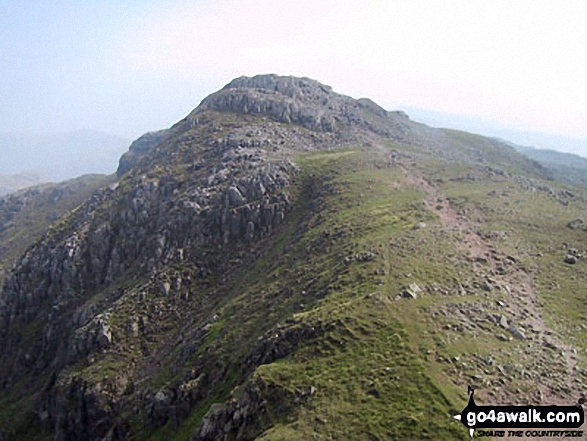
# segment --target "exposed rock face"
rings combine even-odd
[[[258,381],[249,383],[245,386],[242,396],[238,399],[233,399],[225,406],[212,406],[210,410],[205,416],[197,432],[192,436],[192,441],[199,441],[223,439],[252,439],[261,432],[261,428],[258,424],[257,415],[265,413],[270,409],[275,412],[286,412],[291,405],[299,397],[291,396],[283,396],[283,391],[272,390],[269,386]]]
[[[137,165],[140,159],[170,134],[168,130],[160,130],[158,131],[146,133],[137,139],[130,145],[129,150],[120,158],[119,165],[117,172],[117,176],[122,176],[135,166]]]
[[[345,324],[341,321],[281,325],[281,320],[305,307],[301,300],[311,285],[315,299],[324,297],[332,287],[330,282],[314,287],[303,274],[269,294],[256,285],[255,272],[247,273],[267,246],[272,235],[287,218],[312,217],[324,194],[335,190],[315,175],[302,186],[292,186],[300,176],[295,154],[349,145],[367,148],[375,137],[383,135],[386,143],[396,141],[433,148],[448,137],[444,132],[418,126],[400,112],[387,112],[368,99],[352,100],[313,80],[269,75],[236,79],[220,91],[206,98],[197,109],[170,129],[147,134],[135,141],[119,163],[118,182],[101,189],[24,253],[4,285],[0,299],[0,393],[12,393],[16,385],[29,382],[36,419],[59,440],[121,440],[145,430],[176,430],[197,406],[208,406],[208,413],[192,431],[194,439],[250,439],[265,430],[262,414],[270,405],[274,412],[314,395],[313,386],[304,391],[275,390],[253,376],[259,366],[286,357],[305,343],[335,330],[344,336]],[[230,311],[224,316],[224,305],[238,297],[241,284],[255,286],[255,296],[288,305],[247,326],[264,330],[240,345],[240,335],[229,335],[237,343],[238,357],[218,356],[226,322],[231,320]],[[336,271],[379,264],[379,251],[352,252]],[[279,245],[269,257],[275,260],[288,253],[308,225],[301,223],[284,249]],[[403,297],[416,298],[422,290],[416,285],[407,285]],[[315,246],[338,239],[337,232],[317,237]],[[461,152],[476,156],[474,148],[456,141]],[[291,216],[297,200],[308,211]],[[224,405],[210,406],[211,401],[231,397]],[[384,151],[390,167],[399,158]],[[332,344],[339,348],[344,342],[333,337]],[[246,299],[234,306],[247,309]],[[240,395],[231,389],[240,386]]]
[[[199,107],[200,112],[206,110],[235,111],[241,113],[263,114],[271,117],[280,122],[299,124],[307,128],[316,130],[333,131],[335,123],[332,113],[326,111],[331,90],[314,81],[309,80],[271,76],[264,76],[251,78],[240,78],[231,82],[221,91],[205,99]]]
[[[413,283],[402,287],[402,288],[399,294],[400,299],[401,298],[410,299],[416,299],[418,298],[418,294],[422,292],[422,290],[417,284]]]
[[[71,222],[70,228],[57,232],[31,249],[21,260],[13,277],[7,280],[2,299],[6,303],[0,310],[0,331],[3,337],[17,323],[24,325],[34,322],[45,323],[41,347],[30,347],[31,355],[35,354],[39,368],[55,363],[62,365],[77,358],[75,346],[68,345],[68,330],[87,324],[84,320],[74,323],[68,317],[72,308],[81,307],[85,299],[79,293],[89,296],[109,287],[132,266],[147,274],[160,269],[166,264],[176,260],[181,249],[181,259],[197,261],[203,247],[226,245],[243,240],[245,236],[250,240],[268,233],[283,220],[290,209],[290,198],[286,190],[297,168],[290,162],[269,163],[261,150],[254,151],[258,159],[254,168],[244,171],[235,154],[226,154],[231,148],[213,146],[209,151],[209,159],[215,158],[216,165],[195,163],[183,179],[168,173],[135,175],[115,190],[107,188],[98,193]],[[95,349],[101,349],[111,342],[111,333],[105,322],[100,320]],[[12,374],[19,375],[17,361]],[[94,350],[85,346],[85,353]],[[118,205],[118,210],[111,210],[114,204]]]
[[[275,75],[261,75],[250,78],[244,77],[233,80],[220,91],[207,97],[196,110],[194,114],[207,110],[213,110],[265,115],[277,121],[289,124],[297,124],[312,130],[331,132],[342,130],[345,126],[354,125],[378,132],[389,133],[389,121],[387,112],[369,99],[356,100],[334,93],[331,88],[311,79],[290,77],[282,77]]]
[[[9,272],[23,252],[43,235],[51,224],[67,216],[71,210],[81,204],[97,189],[111,182],[112,178],[101,175],[87,175],[79,178],[57,184],[46,184],[22,190],[0,198],[0,286],[3,285],[5,274]]]
[[[56,384],[41,394],[37,406],[37,413],[41,421],[54,431],[54,439],[60,441],[90,439],[113,439],[126,439],[126,432],[124,427],[116,423],[116,414],[108,397],[95,386],[79,378],[74,378],[71,382],[65,385]]]
[[[93,372],[93,363],[128,350],[123,344],[128,329],[137,346],[148,335],[160,335],[162,317],[169,317],[180,302],[192,295],[190,287],[195,281],[221,276],[231,266],[224,263],[239,244],[257,242],[272,232],[291,211],[290,185],[297,173],[297,167],[290,159],[293,151],[329,147],[333,139],[331,135],[314,134],[304,128],[284,128],[279,124],[258,119],[235,123],[230,115],[219,117],[205,110],[205,106],[197,111],[197,120],[190,116],[170,130],[147,134],[135,141],[121,161],[119,170],[120,182],[100,190],[61,225],[26,252],[5,284],[0,301],[1,388],[6,390],[26,376],[39,379],[36,387],[45,390],[35,405],[40,420],[56,434],[56,439],[97,439],[124,433],[115,410],[139,372],[133,363],[110,378]],[[170,417],[169,406],[189,409],[191,395],[174,394],[169,404],[160,394],[153,394],[150,403],[153,425],[164,424]],[[292,115],[292,122],[314,127],[320,120]],[[164,309],[145,299],[151,295],[166,299]],[[141,311],[123,319],[127,307],[134,309]],[[219,125],[226,117],[232,125],[228,131]],[[184,265],[186,269],[179,273],[169,270],[175,265]],[[75,366],[86,366],[85,375],[77,375]],[[185,418],[185,411],[178,413],[173,418]],[[257,100],[257,92],[250,92],[252,101]],[[272,110],[259,102],[263,112]],[[146,278],[146,285],[137,283]]]

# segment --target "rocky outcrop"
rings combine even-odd
[[[69,330],[87,323],[74,323],[68,318],[70,309],[79,307],[84,300],[112,285],[131,267],[147,275],[178,259],[198,262],[202,247],[225,246],[262,237],[283,221],[292,206],[287,189],[297,169],[291,162],[269,163],[259,149],[257,167],[244,171],[235,154],[216,148],[212,153],[220,158],[216,167],[205,167],[187,175],[182,179],[167,173],[129,177],[128,181],[114,190],[106,188],[84,207],[66,229],[57,232],[31,249],[20,261],[13,277],[7,280],[2,297],[4,305],[0,310],[0,334],[5,335],[11,327],[36,322],[44,322],[42,349],[36,354],[39,367],[55,363],[55,354],[61,354],[58,365],[77,359],[71,348],[80,354],[90,352],[94,345],[84,343],[85,351],[78,350],[78,345],[67,345]],[[111,341],[108,327],[101,321],[92,341],[99,350]]]
[[[310,399],[316,389],[310,388],[306,391],[296,394],[272,384],[266,382],[259,378],[254,378],[242,388],[238,398],[233,398],[223,405],[213,405],[204,417],[202,423],[192,438],[192,441],[210,441],[223,439],[238,440],[254,439],[266,429],[266,424],[270,419],[269,414],[278,415],[283,415],[290,411],[294,403],[298,405]]]
[[[385,153],[368,158],[370,170],[380,169],[384,157],[389,168],[404,160],[417,161],[418,156],[384,150],[392,140],[434,149],[439,130],[421,129],[401,112],[387,112],[369,100],[348,98],[313,80],[269,75],[237,79],[203,101],[191,114],[168,130],[146,134],[133,143],[121,160],[116,181],[100,189],[29,248],[17,262],[0,295],[0,393],[12,394],[18,384],[31,383],[27,404],[32,400],[37,420],[60,440],[126,439],[144,430],[177,430],[188,417],[194,439],[252,439],[274,423],[265,412],[287,412],[316,392],[310,385],[287,391],[256,375],[259,367],[291,355],[306,343],[337,333],[332,347],[343,347],[344,339],[354,336],[342,320],[296,319],[296,314],[336,289],[338,276],[346,286],[360,267],[381,266],[384,255],[376,248],[362,251],[353,246],[337,252],[334,264],[315,278],[276,262],[287,255],[291,262],[329,248],[345,235],[324,231],[311,242],[302,242],[305,232],[325,222],[325,212],[346,204],[335,172],[323,184],[322,177],[299,172],[296,154],[351,144],[357,150],[374,146]],[[407,284],[403,297],[416,298],[421,289]],[[318,161],[338,161],[344,154],[322,155]],[[459,152],[478,153],[461,141]],[[337,200],[331,207],[322,207],[327,195]],[[497,173],[481,166],[478,173]],[[257,298],[264,309],[257,315]],[[204,415],[203,420],[191,419],[193,414]],[[279,230],[288,217],[293,221]],[[375,274],[385,275],[383,266]],[[229,340],[230,350],[221,346]]]
[[[170,131],[166,129],[153,132],[148,132],[135,140],[129,147],[129,151],[122,155],[119,162],[119,166],[116,173],[119,177],[125,174],[139,163],[140,159],[148,153],[158,144],[163,141],[166,137],[170,135]]]
[[[220,91],[207,97],[194,112],[191,116],[195,118],[200,111],[212,110],[242,113],[267,116],[282,123],[300,125],[311,130],[333,132],[351,126],[381,133],[389,133],[389,121],[387,112],[372,101],[364,98],[357,100],[333,92],[331,88],[308,78],[283,77],[275,75],[260,75],[253,77],[243,77],[233,80]]]
[[[77,377],[66,385],[54,384],[42,393],[38,399],[36,412],[41,422],[54,433],[54,437],[56,441],[104,439],[126,439],[126,430],[123,424],[119,423],[119,419],[113,402],[95,386]]]
[[[98,191],[63,222],[52,229],[19,260],[12,275],[7,279],[0,297],[0,359],[1,389],[8,390],[26,376],[37,379],[36,387],[45,390],[35,406],[39,420],[56,434],[57,439],[100,439],[112,433],[122,434],[117,408],[138,371],[134,367],[133,355],[116,362],[128,367],[124,376],[106,377],[91,366],[110,356],[118,360],[129,348],[127,339],[131,337],[144,355],[152,338],[160,339],[168,330],[158,322],[177,312],[176,303],[193,295],[190,287],[193,281],[206,279],[213,272],[220,278],[234,250],[260,241],[282,223],[293,207],[289,188],[297,174],[297,167],[291,160],[292,152],[299,148],[314,149],[323,137],[292,136],[278,124],[261,121],[217,135],[217,119],[201,115],[198,124],[179,123],[173,130],[144,135],[121,161],[120,180]],[[191,406],[189,398],[179,393],[168,396],[163,393],[155,394],[140,407],[157,427],[169,419],[182,420]],[[137,282],[148,279],[146,291],[158,293],[150,298]],[[125,319],[126,307],[136,310],[138,301],[140,311]]]
[[[83,203],[98,188],[111,182],[111,178],[101,175],[86,175],[79,178],[57,184],[47,184],[22,190],[0,198],[0,287],[2,286],[5,276],[22,255],[26,249],[42,237],[50,225],[68,216],[71,210]]]

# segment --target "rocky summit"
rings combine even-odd
[[[352,99],[312,79],[265,75],[238,78],[203,100],[197,108],[172,127],[140,136],[120,160],[119,169],[40,234],[22,238],[20,258],[13,257],[0,297],[0,440],[136,440],[469,439],[465,427],[451,417],[466,407],[468,386],[475,387],[477,404],[575,404],[587,390],[586,337],[587,191],[554,180],[550,171],[500,141],[459,131],[431,128],[413,121],[402,112],[388,112],[368,99]]]

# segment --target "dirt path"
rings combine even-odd
[[[401,169],[405,174],[407,183],[423,191],[426,196],[424,201],[428,209],[439,216],[442,230],[455,238],[459,257],[471,263],[479,280],[489,280],[497,289],[473,303],[499,306],[500,321],[487,325],[487,312],[478,313],[463,312],[459,304],[451,304],[455,308],[442,310],[442,304],[435,305],[437,316],[451,317],[454,312],[461,312],[457,318],[467,321],[464,328],[478,331],[479,338],[494,339],[498,336],[514,340],[510,327],[518,332],[518,337],[524,344],[523,349],[506,341],[490,343],[499,347],[498,352],[511,359],[512,353],[516,363],[497,368],[480,363],[474,367],[483,372],[492,371],[485,389],[478,391],[479,400],[486,403],[505,404],[510,403],[544,405],[569,405],[575,403],[581,393],[587,392],[587,379],[576,370],[578,360],[577,349],[567,342],[545,321],[540,301],[534,286],[533,276],[517,259],[501,250],[499,244],[503,237],[485,237],[479,233],[482,222],[472,220],[485,218],[482,212],[468,211],[466,215],[454,208],[441,189],[431,183],[415,168],[402,165],[401,160],[389,160],[389,149],[374,142],[374,146],[388,158],[388,166]],[[443,362],[446,374],[466,390],[468,380],[445,358]],[[527,390],[511,389],[507,387],[509,380],[514,384],[526,383]],[[431,310],[431,323],[436,323],[436,314]],[[446,333],[446,329],[438,329],[441,333]],[[508,371],[513,366],[515,373]]]
[[[545,322],[534,285],[532,275],[513,257],[501,252],[494,241],[483,237],[478,233],[480,225],[456,211],[444,194],[424,178],[404,169],[409,183],[424,191],[426,195],[425,203],[429,210],[438,215],[445,230],[454,233],[459,238],[457,246],[461,256],[472,262],[479,277],[491,280],[494,285],[501,287],[505,290],[507,300],[502,305],[503,334],[511,338],[510,333],[527,342],[524,352],[518,356],[526,374],[534,377],[535,390],[533,396],[527,399],[534,404],[570,404],[579,397],[572,396],[571,385],[582,384],[575,370],[577,363],[576,348],[566,342]]]

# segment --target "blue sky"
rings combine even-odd
[[[336,91],[357,97],[368,96],[389,110],[405,108],[427,109],[452,117],[456,124],[473,118],[494,127],[521,132],[543,132],[569,138],[587,139],[587,60],[585,56],[587,37],[582,1],[424,0],[337,0],[282,2],[271,0],[213,0],[86,1],[58,0],[41,2],[0,0],[0,132],[44,132],[92,129],[132,138],[146,131],[169,126],[187,114],[203,98],[237,76],[271,72],[311,77],[332,86]],[[587,144],[576,141],[567,150],[587,156]],[[566,149],[564,144],[540,146]]]

